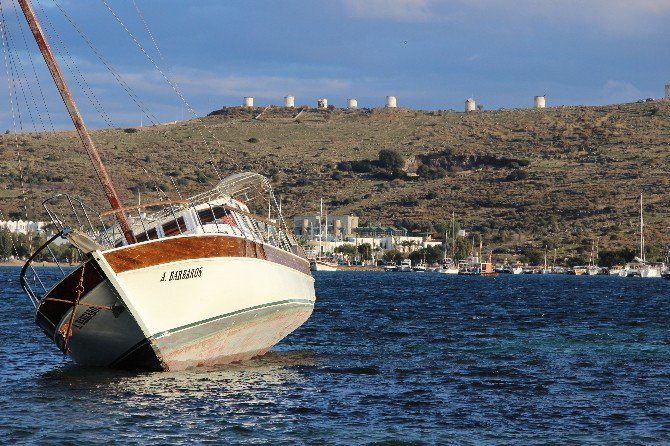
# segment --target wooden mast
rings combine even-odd
[[[96,148],[84,121],[78,109],[55,58],[52,53],[37,17],[29,0],[17,0],[20,6],[53,79],[84,146],[88,154],[111,207],[115,211],[115,216],[128,243],[133,244],[136,240],[125,214],[122,210],[122,205],[115,190],[114,186]]]

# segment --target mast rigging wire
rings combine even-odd
[[[131,99],[153,125],[157,125],[159,123],[159,119],[152,113],[139,97],[126,82],[123,78],[115,69],[104,57],[98,49],[74,20],[70,14],[60,5],[58,1],[54,0],[54,3],[70,24],[77,32],[100,61],[107,69],[121,87],[128,95]]]
[[[116,13],[110,6],[106,0],[100,0],[107,8],[112,15],[140,50],[164,79],[172,88],[184,105],[195,118],[198,123],[201,123],[195,111],[183,95],[177,85],[171,80],[167,76],[132,33]],[[222,178],[218,170],[208,143],[201,130],[198,128],[198,132],[206,147],[209,155],[211,165],[218,179],[221,180]]]
[[[23,167],[21,158],[17,132],[16,131],[16,117],[14,105],[14,93],[11,86],[9,66],[8,56],[9,50],[6,29],[6,22],[4,19],[3,5],[1,0],[0,1],[0,16],[1,20],[0,25],[2,37],[3,55],[7,77],[8,86],[13,128],[14,140],[18,164],[24,210],[24,214],[27,220],[28,218],[28,214],[25,189],[25,183],[23,173]]]
[[[50,111],[47,105],[47,103],[37,71],[32,57],[27,57],[30,61],[35,81],[36,81],[39,94],[43,105],[44,105],[48,120],[51,131],[55,131]],[[29,52],[29,48],[28,43],[23,26],[19,25],[20,30],[26,51]],[[41,112],[39,114],[39,109],[36,105],[36,112],[39,118],[42,125],[43,130],[46,130],[46,126],[44,123]],[[22,23],[18,13],[18,9],[13,7],[14,13],[18,24]],[[31,93],[32,96],[32,90]]]
[[[78,67],[64,42],[42,4],[41,0],[37,0],[41,15],[45,18],[48,27],[43,27],[45,32],[51,31],[52,36],[56,37],[56,43],[59,44],[64,56],[62,59],[68,69],[73,75],[73,79],[79,88],[84,94],[91,104],[110,128],[114,126],[109,115],[104,108]]]

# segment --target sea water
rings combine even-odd
[[[670,442],[670,280],[598,277],[536,276],[465,277],[426,273],[375,273],[341,272],[316,274],[317,305],[311,318],[264,357],[239,364],[174,373],[138,373],[78,367],[60,353],[33,322],[33,309],[17,284],[18,269],[2,267],[0,318],[0,443],[9,444],[387,444],[392,445],[419,444],[661,444]]]

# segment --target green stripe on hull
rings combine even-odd
[[[294,303],[312,305],[316,302],[308,299],[288,299],[286,300],[278,301],[267,304],[259,305],[216,316],[188,324],[172,329],[161,332],[151,336],[149,339],[157,339],[177,332],[215,321],[229,317],[256,310],[276,306]]]

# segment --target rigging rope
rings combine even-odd
[[[163,65],[167,70],[169,69],[161,51],[154,36],[149,27],[148,24],[140,10],[135,0],[132,0],[135,9],[140,19],[144,25],[145,29],[151,40],[158,55],[161,60]]]
[[[125,31],[131,39],[159,73],[163,78],[172,88],[192,115],[200,122],[195,111],[183,95],[177,85],[167,77],[167,76],[132,33],[120,18],[110,6],[106,0],[101,0],[106,7],[119,24]],[[218,170],[208,143],[202,132],[198,128],[198,132],[206,147],[209,155],[211,165],[218,179],[221,180],[222,178]]]
[[[36,0],[41,11],[41,15],[47,20],[48,30],[45,26],[45,31],[51,31],[65,56],[68,56],[62,58],[66,66],[73,75],[73,79],[79,88],[109,127],[114,127],[112,121],[78,67],[63,40],[55,27],[51,21],[49,16],[42,5],[41,0]]]
[[[16,127],[16,115],[14,105],[14,93],[11,86],[9,65],[8,56],[9,51],[6,29],[6,23],[4,19],[3,5],[1,0],[0,1],[0,16],[2,19],[0,25],[2,37],[3,52],[3,56],[7,78],[12,119],[14,139],[18,164],[24,210],[25,217],[28,219],[28,215],[22,162],[20,154],[20,148]]]
[[[77,24],[72,17],[59,3],[60,2],[54,0],[54,3],[71,25],[103,64],[118,83],[136,105],[140,109],[153,125],[159,124],[159,119],[149,111],[146,106],[137,95],[125,81],[122,77],[106,59],[84,32]]]
[[[44,105],[51,130],[53,131],[55,130],[49,109],[47,105],[47,102],[43,92],[42,86],[32,57],[27,57],[30,61],[33,73],[42,102],[43,106]],[[24,27],[20,25],[22,21],[19,16],[18,12],[18,8],[12,8],[14,11],[15,17],[19,26],[23,42],[27,52],[29,52],[29,48],[25,34]],[[47,130],[41,113],[39,113],[39,108],[36,104],[36,112],[40,120],[43,130]],[[31,91],[31,97],[33,94],[31,89]]]

